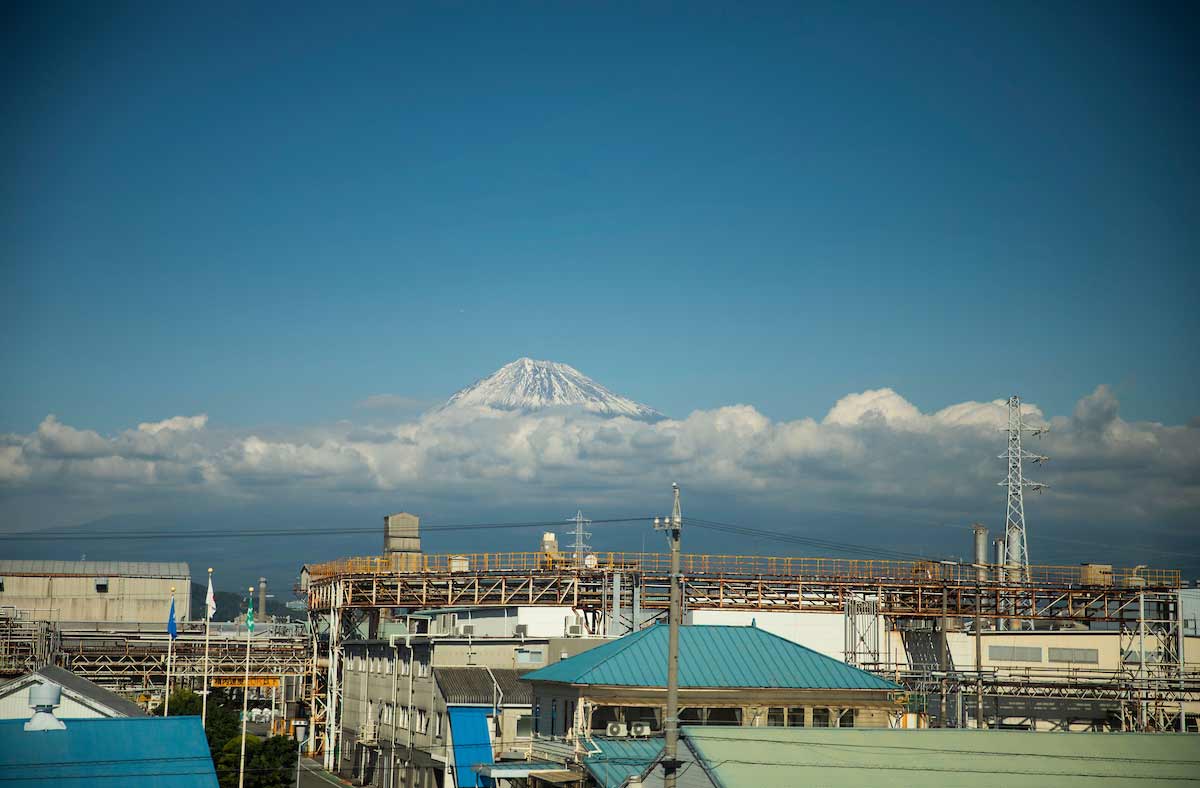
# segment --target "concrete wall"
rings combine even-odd
[[[96,576],[19,576],[9,575],[4,577],[4,591],[0,593],[0,606],[13,606],[24,611],[31,620],[98,622],[160,622],[165,626],[169,611],[172,586],[176,587],[176,618],[178,622],[190,618],[190,578],[132,577],[108,576],[108,592],[97,591]]]
[[[686,613],[685,624],[748,626],[753,622],[755,626],[840,661],[845,661],[845,616],[839,613],[811,613],[729,610],[693,610]],[[887,641],[881,617],[878,622],[881,650]]]

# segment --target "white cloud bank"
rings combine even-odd
[[[834,507],[839,511],[881,513],[894,506],[944,517],[986,516],[998,508],[1005,402],[965,402],[927,414],[889,388],[846,395],[820,420],[773,421],[748,405],[734,405],[653,423],[559,411],[524,415],[485,409],[442,410],[388,426],[362,427],[346,422],[279,435],[211,430],[206,415],[180,416],[106,436],[64,424],[51,414],[29,435],[0,435],[0,493],[104,499],[200,494],[209,499],[239,500],[371,492],[536,500],[585,489],[621,508],[622,496],[637,496],[677,479],[694,491],[753,496],[762,503],[794,512]],[[1027,473],[1054,487],[1037,505],[1072,520],[1141,521],[1200,513],[1200,428],[1122,420],[1113,391],[1102,385],[1078,403],[1072,415],[1047,418],[1037,406],[1027,405],[1026,420],[1052,428],[1035,446],[1054,461]]]

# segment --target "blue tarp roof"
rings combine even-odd
[[[879,690],[898,690],[898,685],[753,626],[690,625],[680,627],[679,686],[686,688],[722,688],[726,687]],[[661,687],[667,684],[668,625],[655,625],[525,675],[523,680],[560,682],[570,684]]]
[[[66,730],[24,731],[25,719],[0,720],[0,771],[6,779],[20,778],[21,785],[50,784],[58,788],[114,788],[132,785],[148,788],[217,788],[218,782],[199,717],[65,719]]]
[[[491,707],[449,706],[448,711],[450,723],[455,767],[456,783],[459,788],[491,787],[495,784],[491,778],[480,775],[473,767],[493,764],[493,756],[487,721],[493,711]]]

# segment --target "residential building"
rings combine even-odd
[[[492,785],[482,769],[495,768],[497,777],[512,777],[500,767],[506,762],[527,761],[532,733],[531,686],[517,679],[526,671],[552,664],[604,643],[603,639],[566,635],[577,630],[570,609],[525,607],[485,609],[456,608],[421,611],[380,627],[381,636],[343,641],[342,698],[338,772],[360,784],[411,788]],[[527,763],[510,768],[527,773]]]
[[[28,719],[30,715],[29,692],[34,686],[52,684],[61,688],[61,702],[55,714],[62,719],[79,719],[147,716],[144,710],[135,703],[90,681],[57,666],[46,666],[0,685],[0,719]]]
[[[93,788],[98,785],[144,785],[159,788],[218,788],[218,782],[200,717],[95,717],[87,719],[62,719],[53,710],[60,705],[60,687],[57,683],[37,684],[29,688],[26,719],[0,719],[0,773],[23,784],[51,784],[59,788]]]
[[[34,621],[70,622],[166,622],[173,586],[175,590],[176,619],[182,621],[190,618],[191,577],[188,564],[179,562],[69,561],[52,560],[0,560],[0,608],[14,607],[18,618]]]
[[[680,718],[684,724],[749,726],[836,727],[887,727],[900,712],[899,686],[878,676],[840,662],[755,627],[681,626],[679,656]],[[581,740],[618,731],[627,736],[640,723],[646,735],[661,735],[666,699],[668,626],[655,625],[522,677],[533,684],[534,725],[539,738]]]

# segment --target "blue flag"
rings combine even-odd
[[[167,630],[171,639],[177,639],[178,635],[175,614],[175,602],[174,597],[172,597],[167,626]]]

